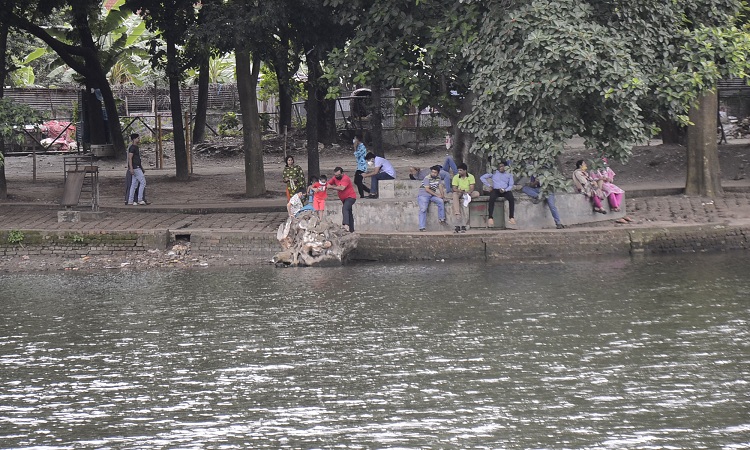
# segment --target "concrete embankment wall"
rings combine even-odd
[[[398,234],[362,234],[357,248],[350,257],[354,260],[391,261],[426,260],[509,260],[578,257],[590,255],[611,255],[685,253],[750,249],[750,225],[690,225],[660,228],[572,229],[557,231],[498,232],[455,234],[402,233]],[[177,239],[190,239],[192,253],[198,255],[238,255],[264,261],[269,260],[280,248],[273,233],[227,232],[211,230],[194,230],[134,232],[90,232],[78,233],[23,230],[23,241],[10,243],[8,239],[17,241],[19,236],[11,237],[8,231],[0,231],[0,256],[27,255],[54,255],[74,257],[86,255],[122,255],[134,252],[144,252],[150,249],[165,250]]]
[[[511,233],[502,232],[477,236],[473,235],[425,236],[413,234],[387,235],[363,235],[352,257],[356,259],[375,260],[485,259],[492,260],[509,260],[579,257],[590,255],[617,255],[683,253],[750,249],[750,226],[740,227],[717,225],[693,226],[644,229],[605,229]]]

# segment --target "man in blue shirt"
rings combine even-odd
[[[506,172],[506,168],[507,162],[502,161],[498,163],[497,170],[492,173],[483,174],[480,178],[481,182],[491,189],[489,197],[488,214],[488,226],[494,226],[493,214],[495,201],[500,197],[507,199],[509,204],[509,224],[515,225],[514,212],[515,200],[512,191],[514,183],[513,177],[510,173]]]

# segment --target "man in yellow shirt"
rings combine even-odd
[[[452,208],[454,216],[455,233],[465,233],[469,220],[469,214],[468,205],[472,198],[477,198],[480,194],[475,189],[475,179],[473,175],[468,172],[468,166],[464,163],[457,165],[458,173],[452,178],[452,188],[453,192],[452,199]]]

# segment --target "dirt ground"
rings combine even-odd
[[[173,156],[170,148],[165,148],[165,168],[155,169],[156,159],[153,145],[142,145],[143,158],[147,168],[147,198],[154,204],[217,204],[225,202],[242,202],[245,198],[244,160],[239,148],[240,140],[231,138],[212,141],[210,146],[202,145],[193,150],[193,173],[187,182],[176,182]],[[30,156],[10,156],[6,158],[6,175],[8,183],[9,203],[57,204],[62,196],[63,186],[63,154]],[[611,161],[611,165],[617,174],[616,183],[622,186],[656,186],[668,184],[683,184],[686,176],[686,152],[684,147],[673,145],[663,145],[655,139],[649,145],[634,147],[632,156],[626,164]],[[442,163],[446,152],[441,142],[433,145],[422,145],[418,151],[409,147],[392,147],[386,149],[386,156],[394,165],[400,178],[407,177],[409,166],[427,167]],[[124,181],[126,161],[103,159],[98,162],[100,173],[100,206],[123,206],[125,191]],[[744,178],[750,159],[750,140],[730,140],[728,144],[718,146],[724,182]],[[284,188],[281,178],[284,155],[284,143],[279,137],[265,140],[265,180],[268,198],[282,198]],[[342,166],[351,176],[355,167],[351,146],[334,145],[320,150],[320,171],[331,176],[334,166]],[[596,155],[583,147],[581,140],[573,139],[559,158],[562,171],[572,172],[578,159],[592,160]],[[307,173],[307,157],[303,136],[289,138],[285,149]],[[34,165],[36,165],[36,179],[34,182]]]

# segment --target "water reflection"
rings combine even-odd
[[[519,264],[445,264],[360,265],[325,269],[277,269],[261,267],[250,270],[130,273],[13,275],[0,278],[3,314],[0,320],[0,439],[4,447],[227,448],[447,448],[746,448],[750,443],[748,409],[750,256],[742,253],[681,258],[676,257]]]

